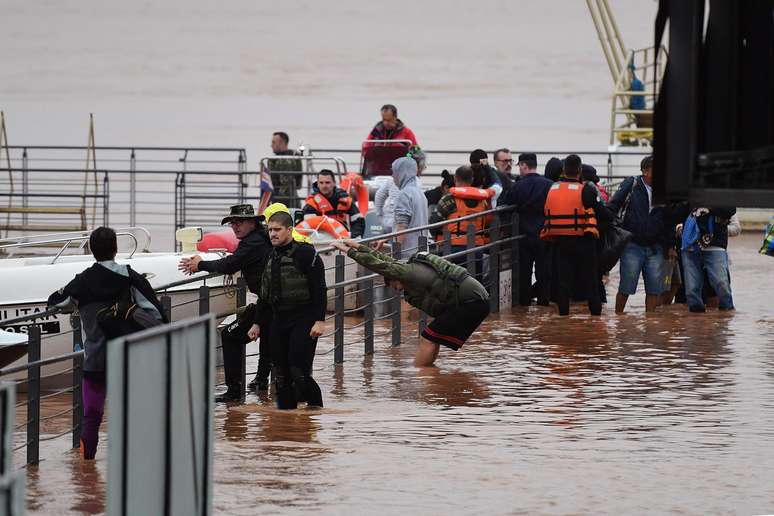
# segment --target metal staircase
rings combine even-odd
[[[614,16],[607,0],[586,0],[614,85],[611,106],[610,145],[639,146],[651,146],[653,137],[653,115],[659,83],[662,77],[667,55],[664,47],[656,48],[627,49],[624,43]]]

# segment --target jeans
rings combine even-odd
[[[620,278],[618,291],[620,294],[631,295],[635,294],[640,275],[643,275],[646,294],[657,295],[664,291],[664,279],[662,275],[664,271],[664,258],[663,251],[660,246],[642,246],[630,241],[625,248],[620,258],[620,264],[619,268]]]
[[[726,250],[682,250],[682,258],[686,298],[690,311],[704,311],[705,307],[702,297],[703,271],[706,270],[710,285],[718,295],[720,309],[734,309],[730,281],[730,276],[728,266],[728,255]]]

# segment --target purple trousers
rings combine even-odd
[[[85,459],[94,459],[96,452],[99,439],[99,428],[103,418],[106,393],[106,383],[105,379],[84,378],[82,382],[82,389],[84,414],[81,429],[81,448],[82,454]]]

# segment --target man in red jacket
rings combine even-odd
[[[409,148],[418,145],[413,131],[404,125],[398,117],[397,108],[391,104],[385,104],[381,109],[382,120],[376,124],[368,136],[366,140],[404,140],[404,142],[386,143],[363,143],[362,149],[363,157],[363,174],[365,178],[376,175],[391,175],[390,166],[394,160],[405,155]]]

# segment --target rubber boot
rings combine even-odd
[[[308,406],[323,407],[323,403],[321,390],[319,386],[315,380],[310,376],[306,376],[305,380],[306,386],[306,400]]]
[[[283,373],[275,369],[274,374],[276,392],[275,397],[278,409],[283,410],[291,410],[297,408],[297,400],[295,391],[291,379],[283,374]]]
[[[290,371],[292,379],[293,386],[295,391],[297,401],[302,402],[307,401],[307,397],[306,376],[303,370],[299,368],[290,366]]]

